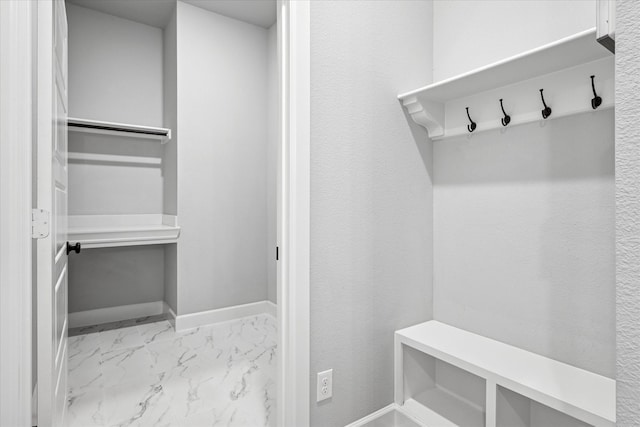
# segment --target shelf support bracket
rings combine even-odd
[[[414,122],[424,127],[427,131],[429,137],[432,138],[444,136],[444,107],[442,104],[434,102],[428,102],[424,103],[418,100],[417,96],[412,96],[402,100],[403,105],[411,116]]]

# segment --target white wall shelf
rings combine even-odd
[[[132,138],[138,138],[158,140],[163,144],[167,142],[171,139],[171,129],[110,122],[73,118],[69,117],[67,123],[69,132],[104,134],[120,136]]]
[[[596,112],[614,107],[614,64],[612,54],[597,43],[594,28],[464,74],[399,95],[399,99],[414,121],[426,128],[431,138],[435,140],[464,135],[472,135],[492,129],[508,129],[516,125],[544,120],[541,114],[543,107],[539,90],[544,88],[544,99],[553,112],[547,120],[592,111],[591,100],[593,96],[590,76],[595,74],[595,87],[603,102]],[[505,128],[501,123],[502,113],[499,99],[504,99],[505,110],[511,117],[511,121]],[[478,128],[471,134],[467,129],[468,119],[466,113],[466,106]]]
[[[591,425],[615,427],[615,408],[616,384],[614,380],[579,368],[435,321],[430,321],[395,332],[395,399],[397,404],[404,405],[410,414],[429,425],[433,413],[428,406],[430,401],[418,397],[404,396],[403,367],[403,348],[407,346],[480,377],[486,381],[486,427],[496,427],[496,387],[501,386]],[[469,412],[472,418],[476,418],[470,408],[464,407],[460,409]],[[441,425],[458,425],[452,421]]]
[[[131,246],[161,244],[176,243],[180,233],[180,228],[177,224],[177,216],[157,214],[147,214],[143,215],[70,215],[68,219],[68,234],[70,243],[80,242],[83,249],[126,246]]]

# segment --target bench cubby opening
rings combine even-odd
[[[587,427],[591,425],[540,403],[532,400],[520,394],[503,387],[497,385],[496,396],[496,427],[546,427],[550,426],[559,427]]]
[[[453,425],[476,427],[485,427],[486,384],[485,380],[471,373],[408,346],[403,345],[402,351],[403,363],[403,385],[404,405],[424,414],[423,419],[431,419],[439,425],[446,420]]]

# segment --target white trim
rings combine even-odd
[[[31,425],[33,426],[37,426],[38,422],[37,411],[38,385],[36,380],[32,393],[32,398],[31,403],[32,401],[31,412]]]
[[[0,1],[0,96],[0,236],[0,338],[1,360],[0,369],[0,426],[31,426],[31,410],[32,388],[31,382],[32,294],[32,275],[31,271],[32,249],[31,233],[32,139],[32,98],[33,7],[33,3],[19,0]]]
[[[69,313],[69,328],[89,326],[161,314],[166,313],[177,328],[175,330],[183,330],[260,314],[266,314],[277,317],[277,306],[273,302],[267,300],[258,302],[195,313],[179,316],[163,301],[126,305]]]
[[[444,416],[421,403],[415,399],[411,398],[406,400],[402,408],[404,413],[413,419],[417,419],[423,425],[427,426],[450,427],[460,427],[471,424],[457,424],[444,417]],[[447,391],[437,388],[439,396],[450,395]],[[477,414],[481,416],[481,409],[475,408]],[[481,425],[475,423],[471,425]],[[496,427],[494,426],[484,426],[487,427]],[[434,399],[442,398],[440,396]],[[471,406],[465,409],[471,409]]]
[[[175,331],[181,331],[222,322],[234,320],[241,318],[264,314],[271,314],[273,309],[270,301],[260,301],[257,302],[233,306],[217,309],[182,315],[177,315],[175,319]]]
[[[278,313],[277,312],[277,305],[273,302],[268,300],[264,302],[266,303],[265,307],[265,314],[267,314],[277,318]]]
[[[615,53],[615,38],[616,4],[615,0],[597,0],[596,11],[596,39],[600,44],[613,53]]]
[[[353,422],[344,427],[359,427],[363,426],[372,421],[394,410],[398,410],[400,406],[394,403],[388,405]]]
[[[390,412],[396,411],[402,414],[418,425],[423,426],[424,424],[417,419],[406,411],[402,406],[395,403],[392,403],[372,413],[349,424],[344,427],[363,427]]]
[[[166,313],[168,312],[168,306],[162,301],[157,301],[153,302],[143,303],[111,307],[89,310],[78,312],[69,313],[68,318],[70,328],[82,327],[138,318],[147,316],[151,316]]]
[[[166,312],[169,316],[171,321],[175,322],[175,320],[177,317],[177,315],[173,309],[165,302],[166,308]]]
[[[33,186],[33,192],[37,201],[36,207],[49,212],[51,220],[55,220],[53,179],[54,175],[53,165],[54,119],[54,32],[55,6],[54,0],[33,2],[37,11],[37,41],[36,45],[37,73],[35,111],[37,111],[36,160],[35,164],[37,179]],[[52,426],[59,422],[55,407],[55,391],[61,372],[56,373],[54,331],[54,287],[55,265],[63,255],[62,246],[57,253],[55,247],[56,233],[55,226],[57,221],[50,222],[50,232],[48,236],[37,240],[36,280],[37,312],[37,328],[38,426]],[[62,232],[66,235],[66,231],[58,230]]]
[[[277,266],[278,276],[279,363],[278,378],[278,425],[286,427],[304,427],[310,425],[310,321],[309,317],[310,197],[310,2],[306,0],[278,0],[278,39],[280,78],[280,137],[278,179],[278,245],[281,249],[281,256]]]
[[[167,319],[171,324],[175,331],[175,329],[177,316],[173,309],[165,302],[165,311],[168,317],[168,319]]]

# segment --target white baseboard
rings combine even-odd
[[[166,313],[168,308],[165,302],[161,301],[154,301],[156,302],[143,303],[112,307],[83,311],[81,312],[69,313],[69,327],[71,328],[95,325],[124,320],[133,319],[141,317],[156,315]]]
[[[175,329],[176,324],[176,320],[177,316],[173,309],[167,304],[165,302],[166,308],[166,312],[168,315],[169,319],[168,319],[171,324],[174,328]]]
[[[38,403],[37,399],[38,395],[37,391],[38,389],[38,384],[36,380],[36,382],[32,392],[32,404],[31,409],[32,407],[31,413],[32,421],[31,425],[33,426],[37,426],[38,424]],[[31,374],[34,375],[36,374]]]
[[[274,317],[277,317],[277,305],[273,302],[268,300],[263,302],[267,303],[266,304],[266,309],[265,313],[270,315]]]
[[[269,301],[261,301],[257,302],[218,309],[175,316],[175,331],[181,331],[198,327],[237,319],[262,314],[276,315],[276,305]]]
[[[399,412],[414,422],[416,426],[426,426],[424,424],[406,412],[402,406],[395,403],[392,403],[364,417],[349,424],[344,427],[363,427],[375,421],[390,412],[395,411]]]
[[[390,412],[394,410],[398,410],[399,405],[392,403],[372,413],[349,424],[344,427],[358,427],[363,426],[386,414],[386,413]]]
[[[277,317],[277,306],[273,302],[266,300],[257,302],[178,316],[165,302],[161,301],[112,307],[69,313],[69,328],[89,326],[167,313],[176,330],[183,330],[216,323],[262,314],[266,314]]]

